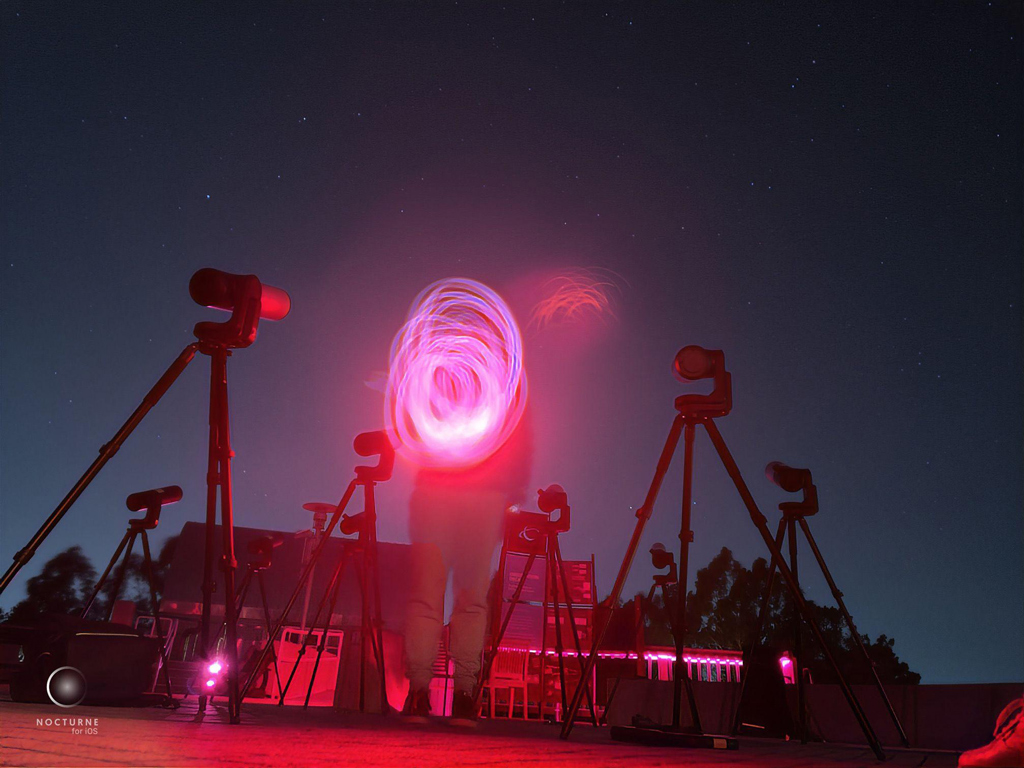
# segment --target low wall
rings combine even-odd
[[[913,747],[931,749],[967,750],[990,742],[997,715],[1006,704],[1024,693],[1024,683],[999,684],[886,686],[887,693]],[[636,713],[660,723],[671,723],[673,688],[672,682],[641,679],[623,679],[608,712],[608,722],[613,725],[628,725]],[[816,684],[807,687],[810,729],[826,741],[863,743],[864,737],[838,685]],[[703,727],[706,732],[729,733],[737,702],[739,684],[694,682],[693,686]],[[880,740],[886,745],[899,746],[897,732],[875,687],[857,685],[854,690]],[[794,717],[796,712],[796,686],[786,686],[788,704]],[[682,719],[685,726],[691,720],[684,700]]]

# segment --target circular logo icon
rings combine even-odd
[[[86,696],[86,681],[84,675],[76,668],[69,666],[64,666],[53,671],[48,678],[46,687],[49,698],[57,706],[68,708],[78,705]]]

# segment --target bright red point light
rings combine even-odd
[[[221,662],[215,661],[209,665],[208,669],[211,674],[217,674],[223,669]]]

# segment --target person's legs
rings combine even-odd
[[[478,680],[488,615],[487,600],[491,577],[491,563],[494,551],[500,537],[500,525],[503,518],[503,495],[496,493],[482,493],[468,501],[467,520],[463,535],[457,541],[450,544],[452,551],[449,555],[452,567],[454,602],[450,623],[450,650],[454,665],[453,683],[456,692],[473,693]]]
[[[405,630],[405,651],[406,675],[413,691],[423,691],[428,688],[432,677],[432,667],[437,657],[443,624],[444,597],[447,573],[440,549],[436,544],[420,542],[412,544],[410,581]]]

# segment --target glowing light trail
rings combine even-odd
[[[599,268],[575,268],[567,271],[547,281],[543,287],[544,298],[535,305],[531,313],[530,324],[542,329],[546,325],[576,323],[593,316],[604,319],[615,319],[614,297],[620,290],[619,283],[624,280],[614,272]]]
[[[508,306],[493,290],[474,280],[454,278],[438,281],[422,291],[412,305],[405,322],[392,343],[385,399],[385,421],[393,443],[403,455],[422,466],[456,468],[472,466],[493,454],[508,438],[521,418],[528,397],[520,331]]]

